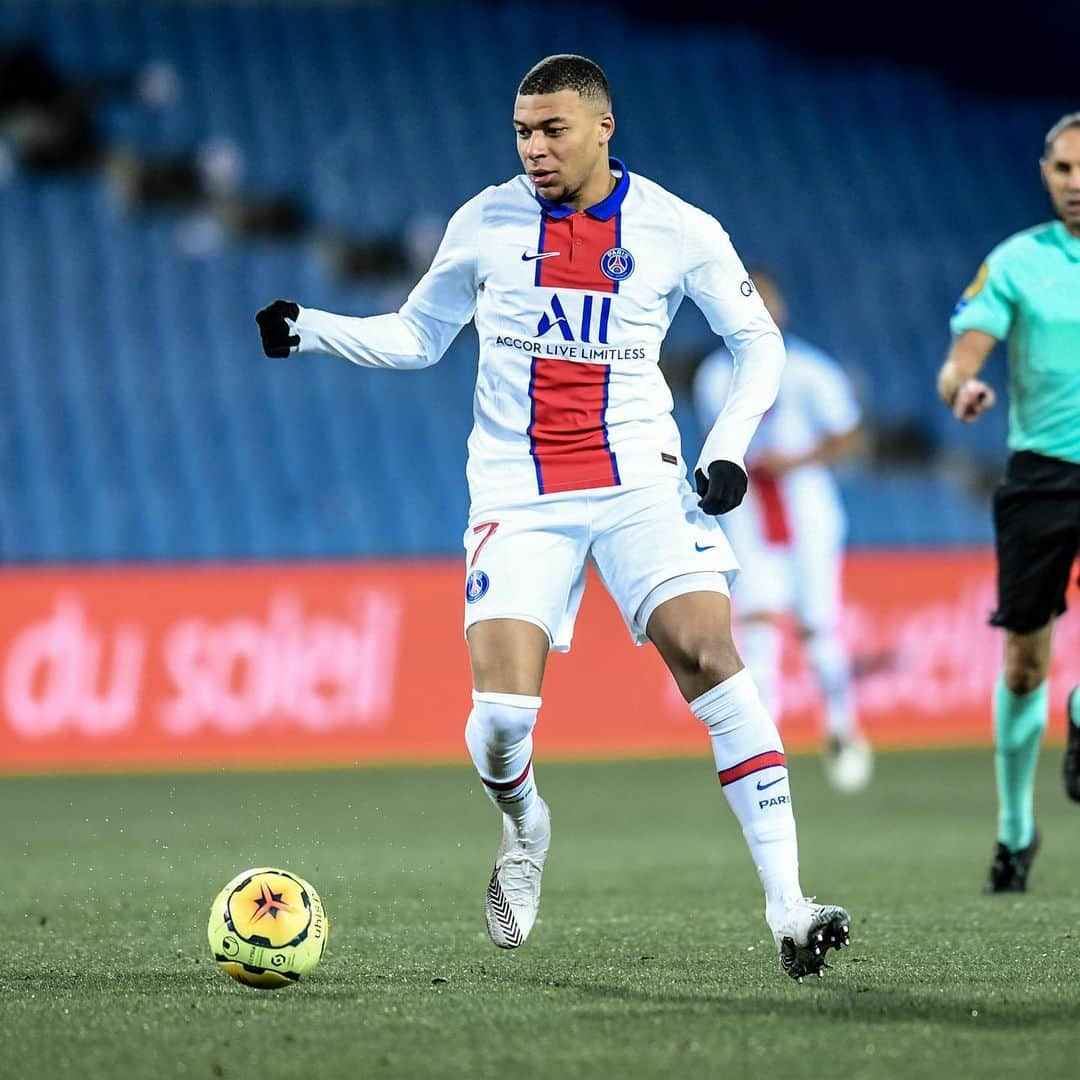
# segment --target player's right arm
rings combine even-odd
[[[437,363],[463,326],[474,316],[478,287],[478,239],[485,191],[462,206],[452,217],[431,266],[398,312],[368,317],[351,317],[300,306],[293,301],[276,300],[256,314],[265,354],[271,357],[283,357],[295,352],[318,352],[337,356],[362,366],[404,369],[422,368]]]
[[[949,324],[954,337],[946,358],[938,373],[937,388],[940,397],[959,421],[972,422],[995,403],[995,394],[991,387],[978,377],[995,345],[1007,337],[1012,324],[1015,298],[1010,280],[997,249],[981,266],[959,301]]]

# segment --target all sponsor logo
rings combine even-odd
[[[576,312],[571,311],[575,317],[574,321],[579,327],[576,334],[566,307],[557,293],[553,293],[548,310],[542,313],[538,322],[536,333],[537,338],[543,337],[556,328],[564,341],[608,344],[608,329],[611,312],[612,297],[599,298],[599,303],[594,305],[594,297],[586,295],[582,298],[580,322],[576,318]]]

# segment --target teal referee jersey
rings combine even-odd
[[[1007,343],[1009,374],[1009,448],[1014,451],[1028,451],[1080,464],[1080,238],[1072,236],[1059,220],[1014,234],[992,251],[959,301],[949,325],[955,335],[974,328]]]

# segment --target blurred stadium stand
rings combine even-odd
[[[948,344],[947,320],[956,297],[995,242],[1048,216],[1035,171],[1043,132],[1074,103],[1047,91],[1038,99],[951,83],[927,68],[859,54],[825,56],[752,27],[645,21],[633,5],[508,3],[280,4],[65,2],[0,2],[0,44],[33,43],[93,108],[77,115],[81,150],[69,162],[34,159],[28,149],[25,101],[0,102],[0,290],[7,312],[0,384],[0,554],[2,561],[161,560],[458,553],[465,516],[464,462],[475,367],[475,334],[467,328],[438,367],[413,374],[359,371],[331,358],[264,360],[252,314],[276,295],[356,315],[394,309],[407,294],[450,212],[479,189],[519,171],[508,117],[517,80],[538,57],[557,51],[587,52],[607,69],[615,94],[617,152],[631,166],[720,217],[746,261],[774,269],[787,293],[794,329],[836,355],[853,373],[873,430],[869,455],[841,471],[855,545],[969,544],[990,540],[986,488],[1004,459],[1005,408],[969,428],[955,424],[933,396],[934,375]],[[685,392],[692,364],[714,341],[689,303],[674,325],[666,358],[690,462],[701,439]],[[176,163],[157,177],[171,198],[136,198],[130,163]],[[990,381],[1003,386],[1003,360],[995,357]]]

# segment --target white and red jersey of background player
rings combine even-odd
[[[692,298],[738,359],[735,387],[700,454],[702,464],[722,458],[740,462],[759,419],[774,399],[784,361],[783,342],[723,228],[715,219],[611,159],[616,188],[601,202],[581,212],[540,198],[525,175],[484,190],[453,214],[432,264],[398,313],[357,319],[303,308],[296,323],[301,351],[329,352],[367,366],[414,368],[437,362],[463,325],[474,317],[479,339],[479,361],[467,471],[473,509],[531,501],[544,494],[619,486],[637,487],[663,477],[685,477],[671,394],[659,367],[660,346],[684,295]]]
[[[776,400],[761,421],[745,457],[750,477],[748,494],[742,506],[724,518],[725,530],[738,551],[744,542],[777,546],[795,543],[812,530],[817,541],[841,542],[847,526],[839,490],[829,467],[822,463],[805,464],[776,477],[755,469],[755,459],[769,452],[793,458],[813,450],[825,438],[853,431],[861,421],[860,409],[845,371],[829,355],[795,335],[785,334],[787,360]],[[707,424],[721,410],[732,383],[732,359],[723,347],[706,356],[695,375],[693,393],[700,422]]]

